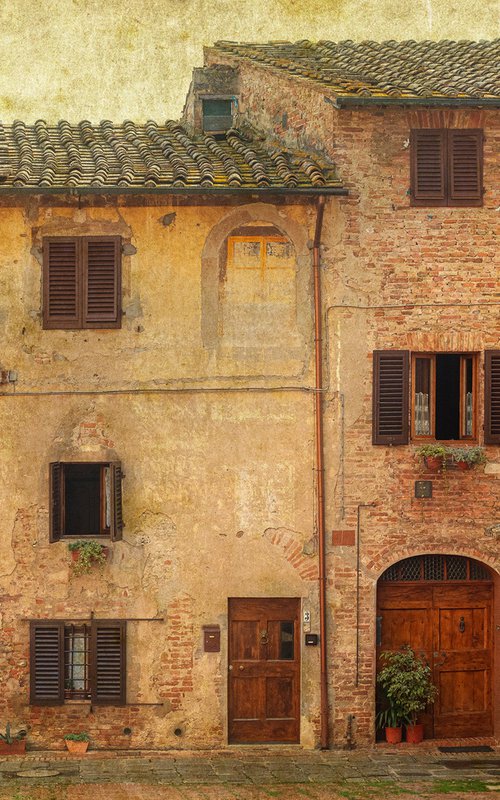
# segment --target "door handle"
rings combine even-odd
[[[240,671],[244,670],[244,666],[242,665],[240,665],[239,668]]]

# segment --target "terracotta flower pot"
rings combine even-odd
[[[86,753],[89,745],[89,741],[77,741],[65,739],[65,744],[68,751],[73,754],[81,755]]]
[[[443,463],[443,456],[426,456],[424,460],[427,469],[432,472],[438,472],[442,469]]]
[[[26,739],[18,739],[9,744],[3,741],[0,741],[0,755],[17,755],[25,753],[26,749]]]
[[[406,739],[407,743],[417,744],[423,741],[424,735],[424,726],[421,722],[413,725],[410,724],[406,725]]]
[[[470,469],[470,465],[469,462],[465,461],[457,461],[456,464],[458,468],[459,469],[465,471]]]
[[[390,744],[396,744],[401,742],[402,738],[402,726],[398,727],[386,727],[385,729],[386,741]]]

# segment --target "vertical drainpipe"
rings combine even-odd
[[[316,226],[313,247],[314,305],[315,337],[315,418],[316,464],[317,478],[316,482],[317,502],[317,520],[319,549],[319,599],[320,621],[320,748],[326,750],[329,746],[329,721],[327,665],[326,584],[325,542],[324,461],[323,425],[323,402],[322,361],[323,357],[322,338],[321,278],[320,271],[320,244],[325,202],[325,196],[319,196],[317,204]]]

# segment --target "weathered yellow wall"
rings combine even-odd
[[[0,71],[0,119],[7,123],[18,117],[27,121],[88,118],[92,121],[130,118],[135,120],[176,118],[180,116],[192,69],[203,62],[202,47],[220,39],[251,41],[318,39],[467,39],[492,38],[499,35],[498,0],[298,0],[130,0],[109,0],[105,3],[94,0],[9,0],[0,6],[0,49],[2,53],[2,67]]]
[[[312,234],[312,211],[297,205],[278,209],[257,204],[249,210],[219,207],[170,207],[40,208],[35,201],[21,208],[0,208],[0,366],[19,372],[16,388],[3,386],[1,401],[0,505],[2,509],[0,546],[0,717],[28,725],[31,746],[62,746],[62,731],[88,729],[96,746],[220,746],[226,741],[227,599],[231,596],[293,596],[302,598],[317,629],[317,553],[314,537],[313,460],[313,398],[304,388],[311,384],[312,303],[299,308],[303,340],[273,327],[271,340],[252,349],[260,331],[246,330],[247,347],[224,346],[223,329],[209,347],[202,344],[201,311],[208,289],[201,272],[218,249],[208,235],[236,217],[277,218],[298,236],[298,252]],[[158,707],[90,709],[88,703],[41,709],[28,706],[28,618],[67,619],[87,617],[92,610],[101,618],[166,616],[166,623],[130,623],[128,627],[128,700],[161,703]],[[123,327],[119,330],[43,331],[41,321],[41,253],[42,235],[121,234],[128,255],[123,256]],[[111,559],[102,572],[75,578],[66,541],[49,544],[49,462],[121,460],[124,472],[123,497],[125,528],[123,541],[111,544]],[[308,647],[303,655],[302,742],[313,746],[317,713],[317,651]],[[221,624],[222,654],[202,653],[202,625]],[[310,250],[297,256],[297,282],[310,282]],[[161,220],[172,212],[177,215],[166,227]],[[123,736],[123,727],[132,727],[132,736]]]

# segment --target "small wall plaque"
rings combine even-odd
[[[204,652],[220,652],[220,626],[216,625],[208,626],[203,626],[203,634]]]
[[[305,642],[306,646],[317,646],[319,641],[319,637],[318,634],[310,633],[306,633],[305,636]]]
[[[432,481],[426,480],[419,480],[415,482],[415,498],[432,498]]]

